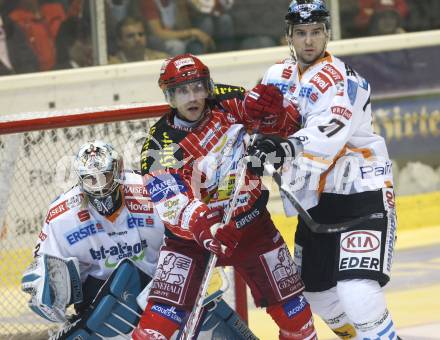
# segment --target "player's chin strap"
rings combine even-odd
[[[196,333],[201,317],[204,299],[213,273],[218,259],[217,255],[211,253],[201,283],[195,302],[193,309],[187,320],[180,339],[183,340],[189,340],[193,339]],[[246,157],[242,157],[239,163],[240,170],[239,175],[235,182],[234,190],[231,199],[223,217],[222,223],[227,225],[230,221],[234,210],[238,202],[238,198],[240,190],[245,178],[247,168],[246,161]],[[251,146],[255,143],[257,136],[256,130],[251,136],[249,146]]]
[[[358,225],[366,221],[376,219],[382,219],[385,215],[382,213],[374,213],[357,218],[344,222],[332,224],[323,224],[316,222],[304,208],[301,203],[294,194],[290,191],[289,187],[282,183],[282,177],[276,170],[272,164],[265,164],[264,166],[267,173],[270,174],[278,186],[281,193],[283,193],[295,208],[310,230],[316,233],[337,233],[341,232]]]

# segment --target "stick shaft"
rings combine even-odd
[[[195,330],[202,311],[204,297],[208,288],[211,277],[218,259],[217,255],[211,253],[208,262],[201,284],[199,291],[196,298],[196,303],[185,325],[182,336],[182,340],[191,340],[194,335]],[[234,191],[226,211],[223,217],[222,223],[227,224],[231,221],[232,215],[238,201],[238,197],[244,180],[246,175],[247,167],[243,156],[239,163],[240,170],[239,175],[235,182]],[[250,145],[253,145],[256,139],[255,133],[251,138]]]
[[[344,222],[332,224],[327,224],[319,223],[314,220],[295,195],[290,191],[289,187],[283,184],[281,176],[271,164],[265,164],[265,169],[272,177],[276,183],[279,187],[279,190],[283,193],[298,212],[299,216],[303,219],[305,223],[309,228],[312,231],[316,233],[339,233],[356,226],[366,221],[375,219],[379,219],[383,218],[384,214],[382,213],[374,213],[356,218],[355,219]]]

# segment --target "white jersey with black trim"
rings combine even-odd
[[[36,247],[35,256],[46,254],[63,258],[75,257],[79,260],[81,280],[84,282],[88,275],[104,280],[108,278],[121,259],[129,258],[143,271],[153,277],[164,235],[164,228],[163,224],[156,214],[143,186],[141,175],[126,170],[124,182],[121,186],[124,198],[124,203],[111,217],[101,216],[88,201],[78,186],[73,188],[60,196],[50,205],[42,230],[39,235],[39,242]]]
[[[344,62],[327,52],[326,55],[308,68],[301,74],[296,63],[290,58],[270,67],[264,75],[262,83],[276,85],[287,99],[297,103],[302,119],[301,129],[288,138],[295,144],[295,159],[283,167],[283,181],[290,184],[291,188],[307,209],[317,205],[320,193],[351,194],[393,186],[391,164],[384,139],[373,131],[370,97],[371,91],[369,83]],[[286,199],[283,199],[287,215],[297,215],[296,211]]]

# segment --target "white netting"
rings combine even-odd
[[[139,157],[143,141],[149,128],[158,118],[71,127],[40,131],[36,131],[0,136],[0,306],[0,339],[17,339],[28,333],[33,335],[28,338],[36,339],[39,332],[42,339],[47,339],[46,329],[51,325],[32,313],[27,306],[28,296],[20,291],[20,281],[22,272],[31,260],[33,248],[35,244],[49,204],[61,193],[75,183],[70,173],[70,162],[81,144],[91,139],[101,139],[111,143],[123,154],[125,166],[139,170]]]

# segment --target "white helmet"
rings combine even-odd
[[[74,169],[78,177],[80,187],[89,197],[93,205],[101,212],[105,214],[110,213],[116,209],[115,204],[118,199],[120,200],[119,194],[119,190],[116,190],[123,181],[123,165],[122,158],[112,145],[99,140],[95,140],[86,143],[80,147],[74,162]]]

